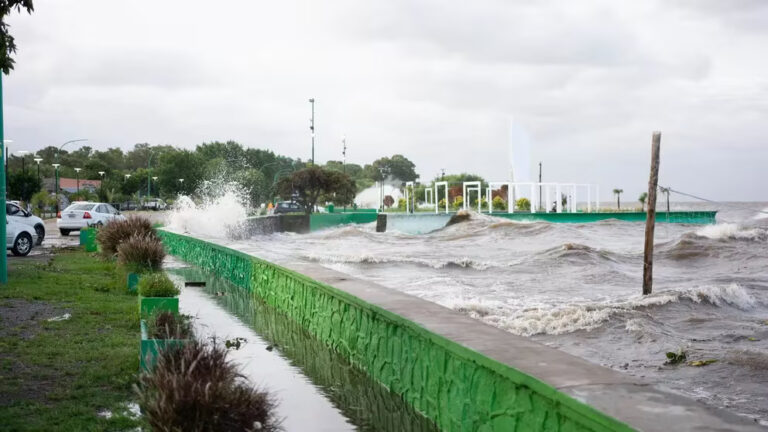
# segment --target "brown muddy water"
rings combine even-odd
[[[768,203],[737,203],[748,209],[719,208],[717,225],[658,224],[657,228],[653,295],[641,296],[644,224],[611,220],[588,224],[519,223],[476,214],[470,221],[418,236],[395,232],[376,233],[373,225],[345,226],[303,235],[289,233],[258,236],[238,242],[217,237],[216,242],[267,259],[309,261],[444,305],[492,325],[650,382],[658,382],[672,390],[768,424],[768,214]],[[717,359],[707,366],[665,365],[667,351],[686,351],[689,361]],[[710,206],[686,204],[683,209],[714,209]]]

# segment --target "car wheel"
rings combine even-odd
[[[12,253],[17,256],[24,256],[28,255],[32,248],[32,239],[31,235],[25,232],[21,232],[16,238],[13,245]]]
[[[67,236],[69,235],[71,231],[66,229],[60,229],[60,232],[62,236]]]
[[[34,228],[36,232],[37,236],[37,240],[36,245],[41,245],[44,239],[45,235],[45,229],[43,225],[41,224],[37,224]]]

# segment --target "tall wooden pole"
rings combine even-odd
[[[660,146],[661,132],[654,132],[652,139],[651,167],[650,176],[648,187],[648,205],[646,222],[644,254],[643,279],[643,295],[647,295],[652,293],[653,251],[656,211],[656,203],[658,180],[658,174],[660,159]]]

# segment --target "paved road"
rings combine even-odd
[[[17,257],[12,255],[10,251],[7,252],[9,263],[27,259],[41,259],[49,257],[53,248],[79,245],[79,231],[74,231],[67,236],[62,236],[57,228],[55,218],[45,219],[46,236],[42,245],[34,247],[27,257]],[[123,213],[127,215],[137,215],[147,217],[154,223],[163,221],[166,212],[144,211],[132,211]]]

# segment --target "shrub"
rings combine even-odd
[[[444,209],[446,205],[446,201],[445,199],[441,199],[440,201],[439,199],[438,205],[439,209]]]
[[[519,210],[528,210],[528,212],[531,208],[531,204],[529,199],[524,197],[520,198],[516,201],[516,208]]]
[[[193,337],[191,321],[189,316],[185,315],[180,315],[167,311],[161,311],[150,318],[147,323],[148,336],[153,339],[190,339]]]
[[[463,197],[460,195],[459,195],[454,198],[454,201],[452,205],[453,209],[456,210],[463,207]]]
[[[487,199],[485,198],[481,198],[480,201],[480,206],[481,210],[487,210],[488,206]],[[475,199],[473,202],[473,208],[477,208],[478,203],[478,199]]]
[[[390,195],[386,195],[383,200],[383,202],[384,206],[388,208],[392,206],[394,203],[394,198]]]
[[[404,198],[399,198],[398,201],[398,209],[404,211],[406,210],[406,199]]]
[[[147,275],[141,278],[138,284],[138,291],[141,296],[146,297],[174,297],[179,294],[179,290],[166,274],[161,272],[156,272]]]
[[[162,266],[162,262],[165,257],[165,252],[162,244],[158,238],[150,234],[137,234],[132,236],[118,245],[118,262],[130,270],[137,272],[155,271],[160,270]]]
[[[30,201],[33,208],[38,215],[39,215],[46,211],[50,211],[54,208],[56,204],[56,200],[55,196],[45,191],[39,191],[31,197]]]
[[[165,350],[160,353],[155,367],[151,373],[142,374],[135,389],[138,396],[140,406],[153,431],[259,431],[270,432],[280,430],[279,422],[274,415],[275,401],[268,393],[251,386],[232,363],[227,361],[227,350],[219,344],[206,345],[199,341],[193,341],[182,348]]]
[[[124,220],[113,221],[98,230],[97,241],[101,247],[102,253],[109,258],[115,255],[120,244],[135,235],[157,238],[157,234],[153,228],[151,222],[146,218],[131,216]]]
[[[506,211],[507,205],[506,201],[502,198],[499,196],[495,196],[492,201],[492,205],[494,210]]]

